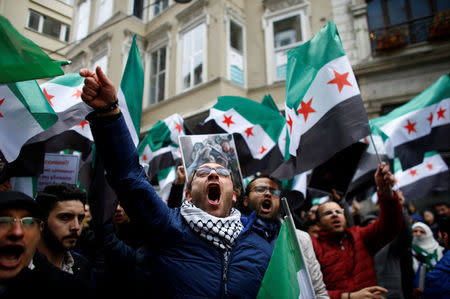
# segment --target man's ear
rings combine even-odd
[[[248,196],[245,195],[243,198],[243,205],[246,207],[248,207],[248,198],[249,200]]]
[[[185,194],[185,199],[186,201],[190,201],[191,203],[192,199],[190,190],[186,189]]]
[[[444,245],[447,247],[449,247],[450,243],[449,245],[449,234],[445,232],[444,232],[442,233],[441,233]]]
[[[232,203],[236,203],[237,199],[236,197],[236,193],[234,190],[233,193]]]

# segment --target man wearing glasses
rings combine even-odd
[[[35,260],[43,258],[36,250],[39,241],[42,228],[41,211],[35,200],[23,193],[14,191],[0,191],[0,298],[40,298],[53,298],[60,297],[62,293],[65,298],[79,298],[93,295],[92,290],[85,285],[73,279],[71,275],[61,271],[44,259],[44,263],[40,267],[36,267]]]
[[[233,179],[230,170],[217,163],[203,163],[188,178],[185,194],[185,200],[180,208],[171,209],[159,198],[151,185],[147,180],[145,172],[139,164],[139,157],[130,135],[123,116],[118,107],[115,87],[98,66],[96,72],[81,70],[80,75],[86,78],[82,96],[83,101],[95,110],[86,117],[90,122],[96,146],[105,163],[105,168],[110,185],[114,187],[123,207],[130,218],[140,224],[148,251],[148,267],[151,277],[148,282],[152,291],[151,296],[157,298],[165,297],[225,298],[230,297],[255,298],[272,253],[272,246],[252,228],[257,217],[241,218],[240,212],[232,207],[236,199]]]
[[[255,211],[257,218],[254,226],[260,228],[260,232],[264,235],[266,239],[274,245],[279,231],[281,227],[280,214],[280,197],[281,193],[279,181],[272,177],[263,175],[255,178],[248,183],[242,205],[251,211]],[[297,229],[296,232],[311,280],[314,291],[317,299],[324,299],[329,298],[322,277],[320,266],[315,255],[309,234]]]
[[[335,201],[329,201],[320,205],[316,214],[321,230],[317,238],[312,238],[315,252],[321,266],[325,285],[331,298],[351,299],[366,298],[383,298],[380,294],[388,291],[376,285],[376,280],[373,261],[374,254],[387,244],[400,232],[402,225],[402,206],[397,192],[392,190],[394,178],[385,162],[381,162],[375,174],[375,179],[378,189],[380,212],[378,220],[366,227],[355,226],[348,228],[343,209]]]

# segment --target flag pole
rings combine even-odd
[[[295,238],[297,246],[298,246],[298,252],[300,252],[302,261],[305,265],[305,269],[308,274],[308,277],[310,292],[307,293],[314,295],[312,299],[316,299],[316,298],[309,271],[308,267],[306,265],[305,259],[302,251],[300,242],[295,231],[296,230],[291,212],[290,211],[288,203],[286,197],[282,197],[281,200],[286,216],[284,217],[284,221],[286,221],[289,228],[290,236],[291,238]],[[300,294],[302,294],[302,292],[300,289]]]
[[[370,136],[370,140],[371,138],[372,144],[374,149],[379,162],[381,164],[382,161],[379,155],[374,141],[372,136],[373,136],[371,132]]]

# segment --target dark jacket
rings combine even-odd
[[[320,232],[318,238],[312,238],[315,253],[320,264],[323,276],[323,280],[329,293],[330,298],[340,298],[341,293],[357,291],[363,288],[376,285],[376,280],[373,261],[373,255],[395,237],[399,232],[402,226],[402,208],[397,196],[397,192],[393,192],[394,199],[386,198],[379,193],[380,205],[380,215],[378,220],[366,227],[362,227],[356,226],[346,229],[344,240],[335,236],[325,232]]]
[[[273,249],[273,244],[252,228],[256,217],[242,219],[245,228],[238,237],[230,253],[228,263],[224,259],[224,253],[193,232],[183,218],[179,209],[170,209],[157,195],[155,191],[148,181],[143,169],[139,164],[139,157],[126,126],[123,116],[119,114],[114,116],[101,119],[88,115],[94,137],[100,153],[103,157],[110,185],[114,187],[118,197],[123,199],[121,203],[130,218],[137,221],[141,226],[148,245],[148,267],[152,276],[149,282],[153,291],[152,295],[156,297],[185,297],[208,298],[230,297],[251,298],[256,297]]]
[[[433,298],[434,299],[444,298],[449,299],[450,297],[450,250],[448,250],[438,263],[434,266],[433,270],[426,274],[425,280],[425,284],[423,298],[429,299]]]
[[[94,290],[92,286],[84,281],[76,278],[74,276],[59,269],[49,262],[44,255],[37,252],[33,258],[34,269],[30,269],[26,267],[14,278],[5,283],[6,287],[0,290],[0,298],[87,298],[93,298]]]

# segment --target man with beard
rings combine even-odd
[[[254,231],[253,226],[256,217],[241,218],[240,212],[232,207],[236,199],[233,177],[230,170],[214,162],[203,162],[189,176],[185,193],[185,199],[180,208],[171,209],[158,196],[146,177],[145,171],[139,164],[139,156],[131,137],[123,115],[119,109],[116,88],[98,66],[95,73],[86,69],[80,70],[80,75],[86,78],[81,97],[95,111],[87,115],[98,151],[103,158],[109,183],[114,188],[128,216],[141,227],[148,252],[148,269],[151,276],[148,282],[154,298],[255,298],[257,294],[272,252],[272,247],[265,237]]]
[[[49,262],[65,272],[73,274],[77,278],[88,281],[92,278],[91,271],[91,266],[88,260],[82,255],[77,253],[72,250],[76,245],[82,231],[85,214],[84,206],[86,202],[86,194],[75,185],[63,183],[46,186],[43,191],[38,193],[36,200],[42,210],[43,216],[43,225],[42,238],[37,247],[39,252],[46,256]]]
[[[348,228],[344,211],[337,202],[329,201],[320,205],[316,214],[321,230],[317,238],[312,238],[314,249],[322,270],[324,282],[331,299],[384,298],[380,295],[388,290],[377,285],[373,261],[374,254],[392,240],[400,231],[402,227],[402,206],[397,192],[392,190],[394,182],[394,177],[386,163],[381,162],[375,174],[375,181],[378,188],[378,194],[380,211],[379,218],[373,223],[365,227],[354,226]]]
[[[275,244],[281,225],[280,216],[280,182],[276,179],[270,176],[263,175],[255,178],[248,183],[245,194],[243,198],[243,204],[249,211],[256,211],[257,218],[254,226],[260,228],[260,232],[266,234],[273,245]],[[311,280],[314,291],[317,299],[324,299],[329,297],[322,279],[322,275],[319,264],[315,255],[310,236],[305,232],[297,229],[296,232],[306,264]]]
[[[42,214],[38,205],[35,200],[23,193],[15,191],[0,191],[0,298],[7,298],[58,298],[62,297],[67,298],[90,298],[93,294],[93,288],[76,279],[72,276],[58,269],[51,264],[35,250],[41,237],[42,223],[41,219]]]

